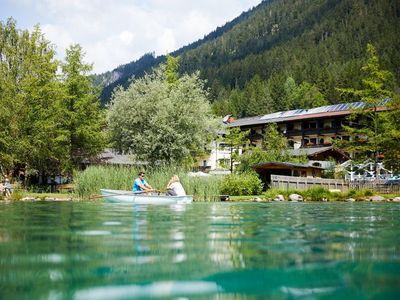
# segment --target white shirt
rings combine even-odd
[[[177,196],[186,196],[186,193],[181,183],[179,182],[175,182],[171,184],[170,184],[168,188],[172,190],[176,193]]]

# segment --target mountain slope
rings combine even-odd
[[[218,101],[222,90],[242,89],[256,74],[264,81],[275,80],[282,85],[287,76],[293,77],[298,83],[306,81],[316,85],[330,103],[341,101],[336,86],[359,86],[362,75],[360,69],[365,58],[367,43],[371,43],[377,48],[383,67],[393,72],[398,84],[400,76],[400,39],[398,39],[400,24],[400,2],[388,0],[375,1],[371,0],[271,0],[264,2],[196,42],[171,53],[180,56],[180,73],[200,71],[202,77],[207,80],[214,96],[214,101]],[[118,75],[117,79],[107,85],[103,90],[102,99],[107,102],[113,89],[119,84],[126,86],[130,77],[138,77],[165,60],[164,56],[155,57],[149,54],[137,61],[120,67],[107,75],[96,79],[104,82],[107,77]],[[279,95],[271,95],[278,102]]]
[[[103,87],[101,95],[102,103],[105,104],[109,102],[113,90],[120,85],[125,87],[130,83],[131,78],[135,77],[137,78],[143,76],[144,73],[149,71],[161,63],[165,62],[166,57],[164,55],[156,57],[155,58],[154,53],[148,53],[139,59],[118,67],[112,71],[97,75],[93,75],[95,84]],[[236,25],[247,19],[252,14],[254,10],[259,9],[267,4],[269,0],[264,1],[254,8],[242,13],[241,15],[231,21],[220,27],[218,27],[212,32],[201,39],[179,49],[170,54],[173,56],[179,56],[186,52],[196,48],[207,42],[217,38],[221,36],[230,30]]]

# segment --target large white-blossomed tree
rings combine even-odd
[[[108,125],[115,148],[133,155],[138,160],[146,161],[152,164],[159,162],[168,164],[188,162],[193,158],[203,153],[206,146],[216,131],[217,122],[212,114],[207,92],[205,88],[204,81],[200,79],[198,73],[177,77],[177,58],[168,57],[167,63],[142,78],[134,80],[126,90],[119,88],[113,94],[108,113]]]

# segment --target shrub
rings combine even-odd
[[[357,200],[362,200],[369,196],[375,195],[374,194],[371,190],[367,189],[361,189],[359,190],[350,190],[347,195],[350,197],[355,198]]]
[[[17,201],[22,199],[23,198],[23,194],[18,190],[17,190],[13,192],[10,197],[11,200],[17,200]]]
[[[308,200],[314,201],[318,201],[322,200],[322,198],[330,199],[331,198],[331,194],[330,191],[322,187],[314,187],[309,189],[308,189],[303,192],[302,193],[304,198]]]
[[[347,195],[345,196],[350,197],[354,197],[356,195],[357,191],[353,189],[350,189],[347,193]]]
[[[222,194],[227,194],[235,196],[248,195],[259,195],[262,191],[263,186],[262,182],[258,176],[254,173],[242,173],[240,174],[232,174],[225,177],[222,183],[221,190]]]

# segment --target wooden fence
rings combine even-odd
[[[304,190],[315,187],[322,187],[331,190],[335,190],[346,191],[349,189],[349,185],[343,180],[329,179],[318,178],[298,177],[287,176],[277,175],[271,175],[271,187],[287,190],[293,189],[294,190]]]
[[[297,177],[277,175],[271,175],[271,187],[287,190],[293,189],[294,190],[304,190],[315,187],[321,187],[325,188],[329,190],[339,190],[345,192],[351,189],[357,190],[366,189],[372,190],[381,193],[385,193],[400,194],[400,184],[385,184],[384,181],[360,181],[348,182],[344,180],[328,179],[319,178]]]
[[[356,190],[367,189],[382,193],[400,194],[400,185],[398,184],[385,184],[385,182],[383,181],[378,180],[374,181],[359,181],[349,182],[349,188],[352,189]]]

